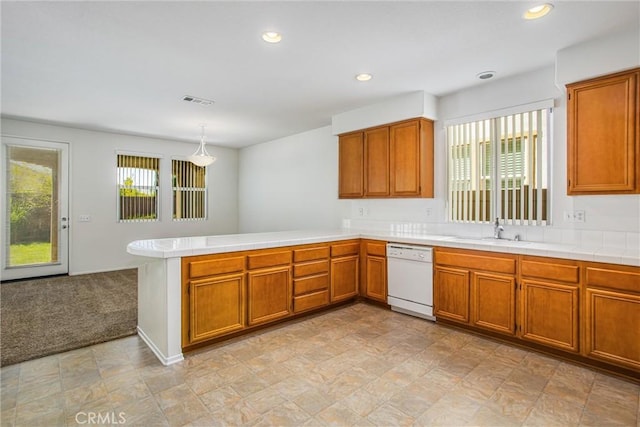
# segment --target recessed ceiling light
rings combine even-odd
[[[281,34],[277,32],[273,32],[269,31],[270,32],[265,32],[262,34],[262,38],[265,42],[272,43],[278,43],[282,40],[282,36]]]
[[[546,15],[553,9],[553,5],[549,3],[545,3],[528,9],[524,15],[524,19],[531,20],[540,18]]]
[[[496,73],[495,71],[484,71],[479,73],[475,76],[479,79],[484,80],[490,79],[494,77]]]
[[[362,74],[358,74],[355,76],[356,80],[363,82],[371,80],[373,76],[371,74],[365,73],[360,73]]]

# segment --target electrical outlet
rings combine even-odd
[[[78,221],[81,222],[90,222],[91,220],[91,216],[89,215],[79,215],[78,217]]]
[[[426,211],[426,216],[429,217],[427,218],[432,217],[433,213],[433,212],[432,208],[427,208]]]
[[[584,210],[577,210],[575,211],[566,211],[563,213],[563,217],[564,221],[569,222],[582,222],[582,223],[586,221],[586,215]]]
[[[360,216],[364,216],[364,208],[362,207],[361,206],[358,210],[359,217]]]

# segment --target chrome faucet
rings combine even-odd
[[[501,232],[504,231],[504,227],[499,223],[499,218],[496,218],[494,224],[494,238],[497,239],[501,239]]]

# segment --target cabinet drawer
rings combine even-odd
[[[507,274],[515,274],[516,270],[516,259],[509,257],[503,257],[479,255],[454,252],[444,251],[436,251],[436,256],[435,258],[436,264],[459,267],[463,267],[471,269],[482,270]]]
[[[329,270],[329,260],[327,260],[312,262],[301,264],[294,264],[294,277],[299,277],[311,275],[328,272]]]
[[[580,270],[579,266],[549,262],[528,260],[523,260],[521,264],[521,271],[523,276],[561,281],[571,283],[578,283]]]
[[[586,271],[586,284],[589,288],[594,286],[626,291],[636,292],[640,292],[640,268],[633,272],[630,268],[629,271],[621,269],[614,269],[603,267],[587,266]]]
[[[302,249],[298,249],[294,250],[293,258],[295,263],[323,259],[329,257],[329,246],[323,246],[321,247],[315,247]]]
[[[328,273],[324,274],[300,279],[294,279],[294,295],[300,295],[314,291],[328,289],[329,283],[329,277]]]
[[[294,312],[298,313],[304,311],[320,307],[327,305],[329,301],[329,293],[327,289],[323,291],[314,293],[302,296],[298,296],[294,297]]]
[[[189,262],[189,277],[193,278],[238,272],[244,270],[244,256],[238,256],[240,257],[226,258],[222,258],[209,260],[195,261]]]
[[[351,255],[355,255],[359,254],[360,242],[348,242],[350,243],[337,244],[331,245],[331,257],[337,257]]]
[[[252,269],[276,266],[290,264],[292,259],[292,253],[289,249],[288,251],[275,252],[261,253],[253,255],[248,255],[248,269]]]
[[[366,251],[367,255],[372,255],[384,257],[386,256],[386,243],[384,242],[379,243],[377,242],[367,242],[366,245]]]

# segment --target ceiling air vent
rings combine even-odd
[[[188,95],[185,95],[182,99],[185,101],[197,104],[204,106],[209,106],[215,103],[214,102],[214,101],[196,97]]]

